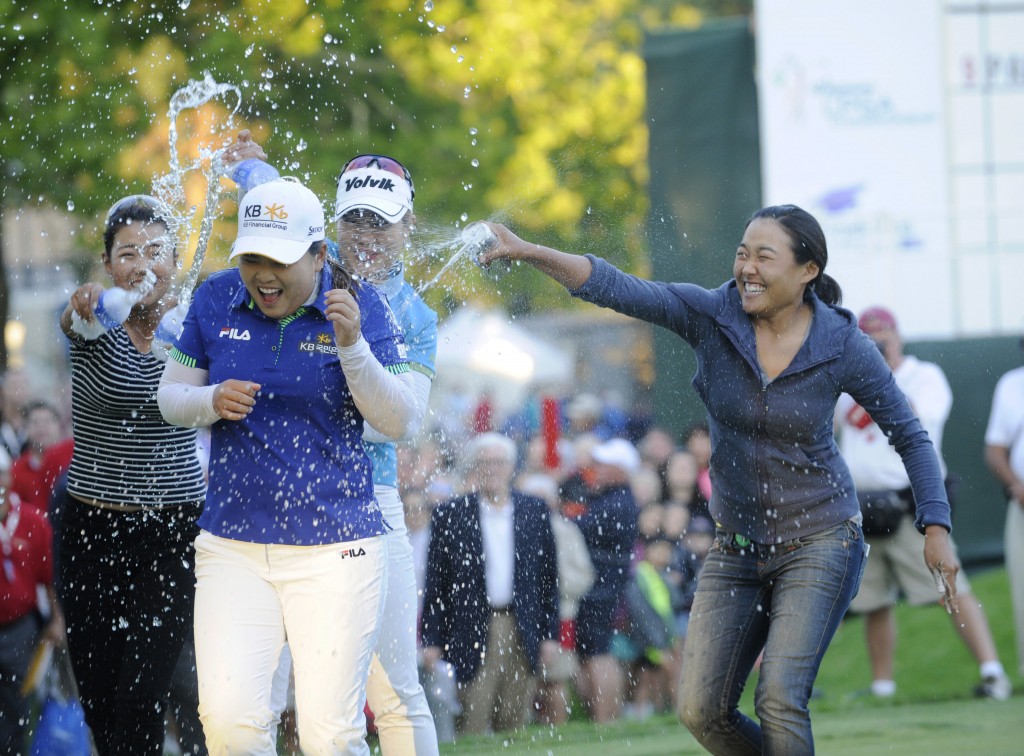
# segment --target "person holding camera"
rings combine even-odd
[[[929,605],[938,601],[934,579],[920,556],[923,536],[914,528],[914,499],[909,478],[900,457],[868,412],[846,393],[837,404],[836,419],[840,448],[849,468],[861,502],[864,533],[871,550],[858,594],[851,603],[851,611],[865,614],[865,635],[872,672],[871,694],[883,698],[895,695],[894,662],[897,632],[893,608],[900,595],[913,605]],[[954,399],[945,375],[939,366],[904,353],[904,345],[893,314],[882,307],[866,309],[859,317],[858,326],[874,341],[893,373],[897,386],[903,391],[931,439],[945,474],[945,466],[941,452],[942,434]],[[959,609],[949,612],[955,629],[979,665],[981,680],[975,690],[977,696],[1005,700],[1013,689],[999,659],[983,608],[973,594],[962,570],[956,576]]]

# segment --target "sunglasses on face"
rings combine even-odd
[[[113,204],[107,212],[105,219],[105,224],[109,223],[113,216],[135,206],[143,207],[152,210],[155,216],[160,216],[162,213],[162,203],[153,196],[138,194],[122,198]]]
[[[374,230],[388,228],[392,225],[388,220],[373,212],[365,209],[358,208],[350,211],[341,216],[340,220],[345,223],[351,224]]]
[[[358,155],[345,163],[341,171],[341,175],[351,171],[366,168],[375,165],[380,169],[405,179],[409,184],[412,198],[416,197],[412,177],[408,170],[398,161],[388,156],[372,154]]]

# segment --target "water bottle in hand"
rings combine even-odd
[[[230,177],[238,185],[238,195],[240,200],[249,191],[257,186],[279,178],[280,174],[275,167],[261,160],[250,158],[230,167]]]
[[[485,223],[477,221],[466,226],[459,237],[465,253],[475,264],[483,266],[479,259],[480,255],[488,249],[496,245],[498,241],[496,235]]]
[[[155,332],[151,348],[152,354],[162,362],[167,360],[169,350],[181,332],[184,320],[188,311],[188,302],[182,302],[164,314]]]
[[[143,281],[135,289],[128,290],[117,287],[104,290],[93,308],[91,321],[84,321],[74,309],[71,314],[72,320],[72,330],[88,340],[94,340],[107,331],[118,326],[127,319],[133,307],[152,292],[156,279],[155,274],[147,270]]]

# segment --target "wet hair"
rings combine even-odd
[[[154,222],[162,224],[166,228],[170,227],[167,220],[159,213],[152,202],[140,195],[133,202],[131,197],[115,204],[115,209],[106,220],[103,237],[104,245],[104,258],[109,258],[112,252],[115,236],[122,228],[135,223],[145,224]]]
[[[333,288],[355,290],[357,287],[357,283],[349,273],[344,269],[339,261],[332,256],[326,248],[327,244],[325,240],[320,240],[312,243],[308,250],[309,254],[316,256],[323,247],[325,251],[325,263],[328,267],[331,273],[331,283]]]
[[[747,226],[756,219],[770,219],[781,225],[789,237],[797,264],[816,263],[819,269],[818,275],[807,286],[825,303],[831,305],[839,305],[842,301],[842,292],[838,283],[824,272],[828,261],[828,255],[826,239],[820,224],[811,214],[794,205],[779,205],[765,207],[755,212],[747,222]]]

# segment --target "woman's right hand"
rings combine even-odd
[[[489,246],[478,255],[478,262],[485,267],[496,260],[512,260],[525,259],[528,252],[532,249],[536,250],[537,246],[524,241],[516,235],[503,224],[486,221],[480,221],[494,233],[497,238],[497,243]]]
[[[262,386],[254,382],[229,379],[222,382],[216,386],[213,397],[213,407],[219,417],[226,420],[237,421],[242,420],[250,414],[255,404],[255,396]]]
[[[267,157],[260,144],[254,141],[248,129],[242,129],[238,133],[235,141],[225,148],[222,158],[224,165],[229,168],[248,159],[255,159],[267,162]]]
[[[101,284],[95,283],[86,283],[75,290],[70,299],[69,306],[83,320],[88,322],[92,320],[94,309],[98,303],[105,288]]]

